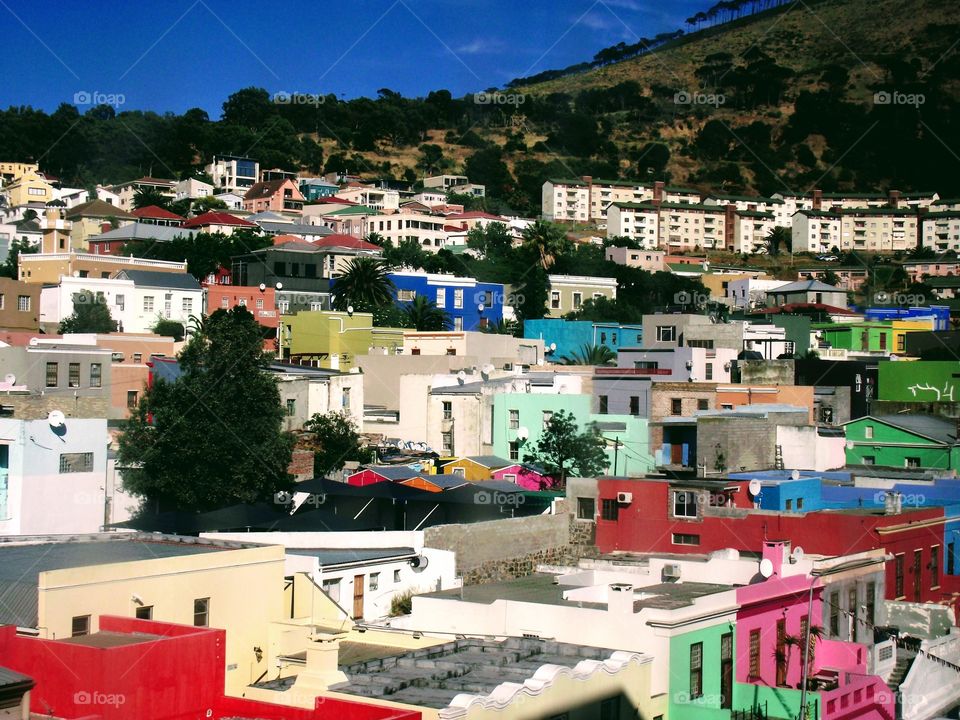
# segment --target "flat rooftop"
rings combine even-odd
[[[437,709],[446,708],[456,696],[462,693],[484,696],[488,695],[504,682],[522,683],[531,678],[543,666],[548,664],[572,667],[584,659],[603,661],[609,658],[615,650],[527,638],[511,638],[503,641],[464,639],[404,653],[400,655],[369,660],[340,666],[350,681],[330,687],[332,691],[368,698],[373,698]],[[296,679],[292,677],[259,685],[281,690],[290,687]]]
[[[287,547],[287,554],[294,555],[317,557],[322,567],[331,567],[376,561],[381,560],[401,559],[417,555],[413,547],[345,549],[309,548],[297,548]]]
[[[132,645],[162,639],[166,636],[144,633],[122,633],[102,631],[86,635],[61,639],[59,642],[98,648],[108,648]]]

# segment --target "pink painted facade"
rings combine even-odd
[[[544,475],[529,467],[521,464],[515,464],[491,472],[491,479],[512,482],[527,490],[537,491],[549,489],[553,486],[553,480],[548,476]]]
[[[388,478],[378,473],[368,468],[352,474],[347,477],[347,484],[360,487],[377,483],[388,481]]]

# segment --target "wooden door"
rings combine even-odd
[[[364,612],[364,586],[365,576],[361,574],[354,577],[353,590],[353,619],[362,619]]]
[[[670,449],[671,453],[671,465],[683,465],[683,446],[680,444],[673,444]]]
[[[733,637],[732,633],[726,633],[721,636],[720,687],[721,696],[720,701],[720,707],[726,709],[730,709],[732,705],[733,684],[734,680],[733,673]]]
[[[922,561],[922,550],[914,550],[914,557],[913,567],[914,577],[914,602],[921,602]]]

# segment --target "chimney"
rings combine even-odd
[[[663,201],[664,187],[664,181],[655,181],[653,187],[653,202],[658,203]]]
[[[628,583],[613,583],[608,586],[607,605],[608,612],[624,615],[632,615],[634,611],[634,593],[633,586]]]
[[[890,206],[895,209],[899,207],[899,203],[901,198],[901,194],[899,190],[895,190],[891,189],[888,193],[888,201]]]
[[[762,560],[770,560],[773,567],[773,572],[772,576],[780,577],[785,555],[789,549],[789,545],[788,541],[778,540],[776,541],[764,541],[762,556]]]
[[[734,246],[735,230],[736,206],[733,204],[726,204],[725,209],[724,238],[725,249],[732,251]]]
[[[580,179],[588,185],[592,185],[592,177],[593,176],[585,175]]]
[[[309,635],[306,653],[306,666],[298,675],[292,687],[298,692],[318,694],[327,691],[330,686],[349,681],[347,675],[339,670],[339,642],[346,633],[330,634],[318,632],[315,627],[313,632]]]
[[[816,210],[820,210],[822,205],[822,190],[814,189],[812,195],[812,209]]]

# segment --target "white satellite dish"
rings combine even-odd
[[[764,578],[768,578],[772,576],[774,572],[774,567],[772,562],[769,558],[765,558],[760,562],[759,571]]]
[[[799,480],[800,478],[800,474],[799,470],[794,469],[791,473],[791,479],[794,480]]]
[[[849,450],[853,450],[855,446],[854,442],[849,440],[848,440],[845,445],[846,449]]]
[[[796,546],[798,547],[794,548],[791,554],[791,560],[793,563],[797,563],[803,560],[805,553],[801,546]]]
[[[517,431],[517,438],[521,440],[525,440],[529,438],[529,432],[528,428],[524,427],[520,427]]]
[[[29,345],[35,347],[40,344],[39,343],[39,339],[35,337],[34,337],[29,340]]]
[[[551,342],[553,343],[550,343],[549,348],[551,352],[555,352],[557,348],[557,346],[555,342]]]
[[[761,481],[757,479],[754,479],[749,482],[748,489],[751,496],[755,497],[759,495],[762,490],[762,486]]]
[[[496,368],[491,364],[487,363],[482,366],[481,371],[481,375],[484,380],[488,380],[491,374]]]
[[[467,376],[465,372],[462,370],[457,373],[457,380],[460,385],[464,384]]]
[[[9,385],[15,385],[16,381],[16,377],[13,373],[9,373],[4,376],[4,382]]]
[[[49,411],[48,418],[48,423],[55,428],[62,428],[65,424],[65,416],[63,412],[58,410]]]

